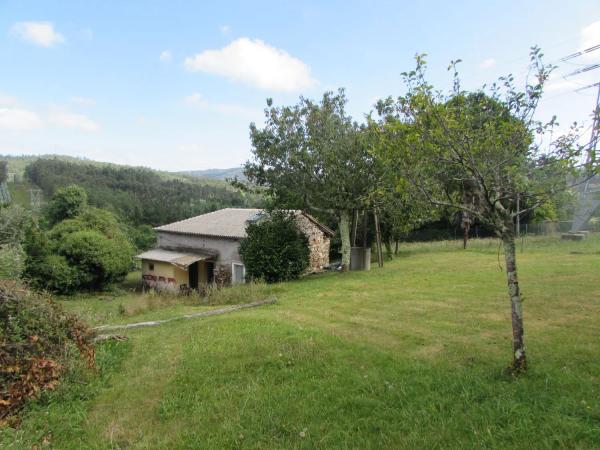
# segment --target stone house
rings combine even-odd
[[[228,208],[154,228],[157,234],[157,247],[136,256],[142,260],[142,277],[145,285],[161,289],[174,290],[190,288],[195,289],[202,285],[215,282],[221,284],[240,283],[245,281],[245,266],[239,254],[240,241],[246,237],[246,227],[249,222],[258,221],[264,214],[263,210]],[[294,211],[298,227],[307,237],[310,250],[309,272],[318,272],[329,263],[329,245],[334,232],[308,214],[300,211]]]

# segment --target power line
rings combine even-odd
[[[564,57],[559,60],[563,62],[564,62],[577,57],[583,55],[587,53],[590,53],[599,49],[600,49],[600,44],[596,45],[588,48],[578,52],[573,53]]]
[[[568,77],[576,75],[600,68],[600,64],[596,63],[597,64],[592,64],[588,65],[569,74],[564,77]]]

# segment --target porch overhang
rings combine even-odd
[[[140,259],[148,260],[168,263],[187,271],[189,266],[196,262],[201,261],[210,260],[216,256],[212,254],[199,252],[189,253],[178,252],[169,250],[159,249],[153,249],[135,256]]]

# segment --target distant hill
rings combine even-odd
[[[195,170],[189,171],[183,171],[179,173],[196,177],[202,178],[224,180],[228,179],[232,179],[237,176],[239,180],[245,179],[242,167],[234,167],[236,168],[218,169]]]

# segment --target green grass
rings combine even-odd
[[[400,257],[369,273],[325,274],[269,288],[279,304],[258,309],[128,332],[130,340],[105,351],[121,353],[106,363],[112,374],[97,381],[91,395],[70,381],[50,397],[56,400],[31,404],[20,430],[1,432],[0,445],[4,448],[27,448],[47,436],[53,448],[428,448],[600,448],[600,236],[594,235],[584,242],[562,242],[552,238],[526,239],[518,258],[524,296],[525,326],[530,371],[516,379],[504,371],[510,360],[510,320],[502,255],[498,258],[498,242],[491,240],[472,241],[467,252],[456,242],[404,245]],[[84,392],[84,400],[67,392]]]

